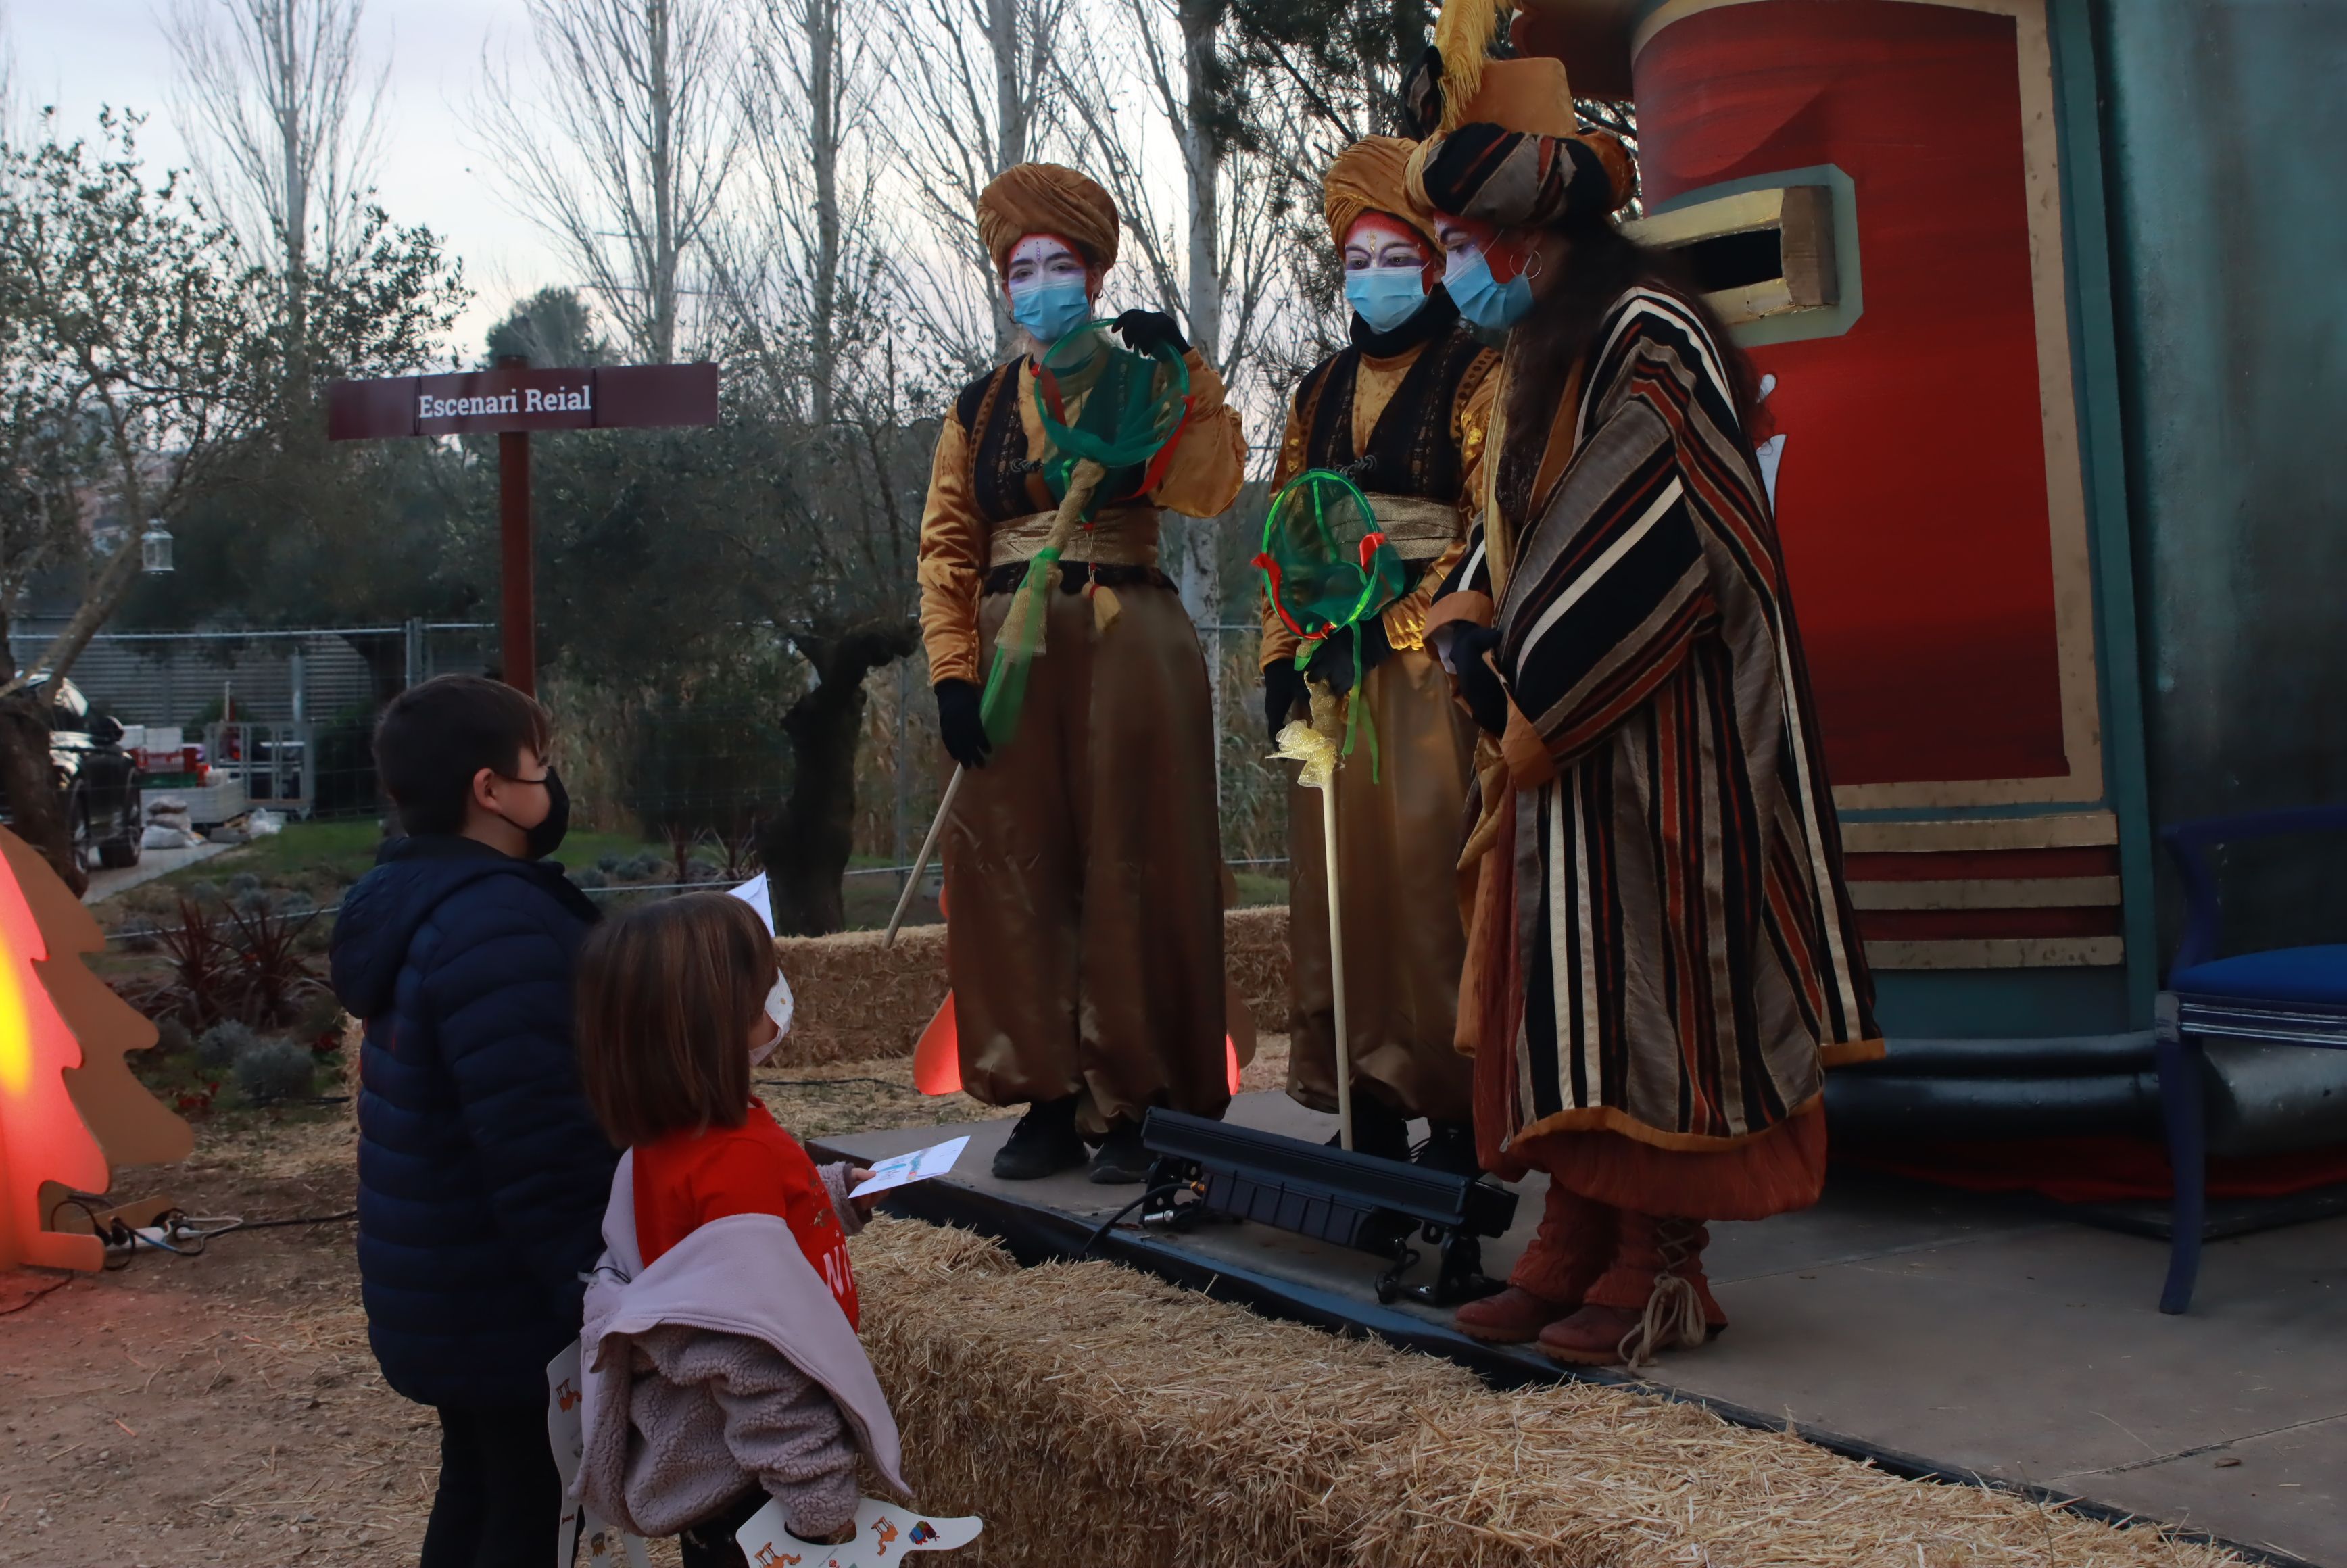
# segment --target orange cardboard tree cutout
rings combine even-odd
[[[127,1051],[152,1047],[157,1029],[91,972],[82,956],[103,949],[104,936],[97,922],[37,853],[12,833],[0,828],[0,1269],[26,1264],[95,1271],[103,1266],[103,1245],[95,1235],[59,1234],[46,1228],[50,1211],[67,1189],[104,1194],[111,1184],[113,1165],[156,1163],[183,1159],[192,1149],[192,1130],[138,1084],[124,1060]]]

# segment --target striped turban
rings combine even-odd
[[[1424,239],[1432,252],[1440,251],[1430,214],[1409,200],[1407,173],[1409,159],[1417,143],[1402,138],[1374,136],[1351,144],[1336,157],[1324,176],[1324,212],[1335,244],[1341,250],[1354,224],[1365,214],[1375,212],[1392,216]]]
[[[1549,227],[1563,221],[1568,211],[1612,212],[1628,202],[1636,192],[1635,161],[1618,137],[1594,128],[1569,136],[1538,134],[1479,121],[1421,143],[1410,160],[1407,182],[1411,199],[1427,209],[1504,229]]]
[[[1079,171],[1057,164],[1030,162],[1014,166],[991,181],[978,196],[977,218],[980,237],[999,272],[1007,272],[1010,252],[1024,237],[1039,234],[1054,236],[1067,242],[1093,270],[1105,271],[1117,260],[1121,223],[1114,202],[1098,183]]]

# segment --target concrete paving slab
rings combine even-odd
[[[2332,1563],[2347,1561],[2340,1550],[2341,1520],[2347,1517],[2347,1412],[2336,1417],[2250,1436],[2213,1450],[2198,1450],[2114,1470],[2056,1478],[2056,1483],[2161,1519],[2225,1533],[2209,1521],[2253,1522],[2269,1533],[2260,1536],[2234,1535],[2245,1543]]]
[[[2045,1486],[2239,1541],[2347,1568],[2347,1510],[2339,1506],[2347,1439],[2347,1218],[2210,1244],[2193,1313],[2169,1318],[2155,1309],[2166,1249],[2157,1242],[2067,1223],[2027,1204],[1878,1178],[1837,1179],[1816,1208],[1755,1225],[1720,1225],[1707,1259],[1734,1326],[1710,1348],[1666,1357],[1649,1375],[1668,1389],[1776,1418],[1934,1467]],[[1219,1268],[1286,1281],[1307,1319],[1348,1322],[1508,1375],[1554,1376],[1557,1369],[1533,1353],[1472,1347],[1448,1329],[1448,1311],[1374,1300],[1378,1259],[1255,1225],[1212,1225],[1184,1235],[1150,1236],[1143,1263],[1208,1280]],[[955,1128],[973,1138],[950,1184],[999,1203],[1041,1205],[1074,1223],[1096,1224],[1141,1191],[1091,1184],[1081,1170],[1034,1184],[996,1183],[987,1166],[1010,1126],[1008,1121]],[[1335,1122],[1269,1092],[1239,1097],[1231,1122],[1319,1141]],[[870,1160],[935,1143],[938,1129],[901,1129],[824,1141],[835,1153]],[[1486,1271],[1503,1273],[1538,1222],[1538,1180],[1524,1184],[1512,1234],[1485,1246]],[[1432,1277],[1430,1255],[1410,1279]]]
[[[90,875],[89,885],[81,901],[91,905],[192,865],[218,856],[237,846],[224,844],[203,844],[186,848],[169,850],[143,850],[137,866],[94,870]]]

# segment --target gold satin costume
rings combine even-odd
[[[1472,777],[1473,725],[1453,700],[1447,674],[1422,642],[1430,600],[1463,549],[1462,497],[1475,494],[1495,357],[1456,325],[1455,311],[1440,296],[1409,323],[1385,335],[1357,331],[1357,345],[1316,366],[1293,397],[1273,488],[1308,467],[1341,468],[1353,476],[1417,581],[1381,618],[1391,651],[1359,684],[1364,732],[1374,728],[1376,767],[1365,739],[1337,771],[1334,793],[1353,1083],[1409,1116],[1462,1122],[1471,1119],[1471,1064],[1454,1049],[1458,983],[1466,947],[1456,889],[1463,808]],[[1291,1098],[1329,1113],[1338,1107],[1320,791],[1290,787]],[[1411,142],[1376,137],[1346,149],[1326,178],[1327,217],[1337,245],[1364,213],[1385,212],[1410,225],[1439,255],[1428,220],[1409,204],[1401,185]],[[1294,660],[1298,640],[1265,599],[1260,664]]]
[[[1161,483],[1141,504],[1106,507],[1066,549],[1016,733],[966,775],[944,842],[948,961],[964,1090],[992,1106],[1080,1096],[1078,1127],[1092,1138],[1155,1105],[1214,1117],[1226,1106],[1222,873],[1210,690],[1193,622],[1157,565],[1160,508],[1204,518],[1228,509],[1242,485],[1245,442],[1218,376],[1194,351],[1186,359],[1194,404]],[[1035,402],[1032,364],[1022,356],[966,387],[942,424],[917,548],[922,626],[933,679],[984,682],[1015,578],[1040,547],[1057,504],[1039,470],[1051,453]],[[1081,199],[1099,188],[1051,166],[1021,166],[1029,188],[982,210],[982,229],[999,261],[1026,233],[1054,232],[1099,266],[1114,256],[1114,210]]]

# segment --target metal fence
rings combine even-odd
[[[297,815],[367,815],[381,810],[369,743],[382,704],[407,686],[445,672],[479,672],[487,667],[497,631],[491,623],[416,621],[395,625],[273,630],[99,633],[75,663],[69,675],[97,712],[108,713],[136,732],[130,742],[159,753],[184,745],[200,747],[203,765],[222,776],[183,777],[157,764],[176,793],[191,794],[200,819],[219,819],[235,801],[278,805]],[[57,627],[22,622],[11,630],[11,652],[17,669],[40,657]]]
[[[485,671],[496,663],[497,630],[492,623],[407,621],[403,624],[265,631],[100,633],[70,671],[95,710],[150,731],[175,729],[257,803],[328,818],[376,816],[384,809],[370,755],[373,727],[384,703],[405,687],[440,673]],[[793,764],[782,717],[797,692],[589,689],[556,671],[543,679],[541,694],[557,716],[560,763],[583,828],[639,835],[657,847],[679,833],[739,839],[787,797]],[[924,659],[920,654],[871,675],[858,756],[854,834],[858,874],[882,876],[908,861],[919,844],[947,774]],[[1220,677],[1220,798],[1225,857],[1244,875],[1279,875],[1286,850],[1286,770],[1270,762],[1257,685],[1254,626],[1203,626],[1201,639]],[[38,657],[55,629],[36,624],[14,629],[12,651],[20,664]]]

